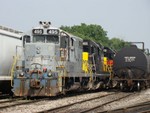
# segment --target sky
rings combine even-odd
[[[52,24],[52,26],[59,27],[62,25],[67,26],[80,25],[81,23],[102,25],[100,26],[102,26],[104,30],[108,32],[107,34],[109,38],[117,37],[126,41],[143,42],[145,43],[145,48],[149,48],[150,50],[150,0],[0,0],[0,25],[8,27],[25,32],[29,30],[33,27],[38,26],[39,21],[50,21]]]

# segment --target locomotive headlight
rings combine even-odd
[[[47,75],[49,77],[53,76],[52,75],[52,72],[50,70]]]
[[[25,76],[24,75],[24,73],[22,72],[18,75],[21,77]]]
[[[35,49],[39,50],[42,48],[38,47]]]

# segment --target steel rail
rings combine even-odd
[[[132,106],[124,107],[112,110],[108,110],[100,112],[98,113],[121,113],[119,112],[128,113],[134,113],[138,112],[143,113],[149,113],[150,111],[150,101],[145,102],[139,103],[137,104]]]
[[[0,110],[3,109],[12,107],[22,105],[34,103],[38,102],[43,101],[43,99],[38,99],[40,100],[31,100],[24,102],[15,101],[18,103],[13,103],[9,105],[1,106],[0,105]],[[45,100],[48,99],[50,98],[46,98]]]
[[[44,110],[36,113],[44,113],[53,112],[57,112],[61,110],[63,110],[76,104],[79,104],[89,101],[102,98],[110,95],[116,94],[116,92],[114,93],[108,94],[100,96],[99,96],[92,98],[84,100],[77,102],[76,102],[69,104],[58,107],[46,110]]]
[[[113,100],[100,105],[98,105],[94,107],[87,109],[79,111],[77,112],[80,113],[91,112],[92,110],[92,112],[96,111],[97,113],[98,109],[99,109],[104,106],[108,104],[112,103],[116,101],[118,101],[122,99],[126,98],[134,94],[129,94],[127,95]]]
[[[13,102],[14,101],[23,100],[25,98],[14,98],[16,99],[12,99],[1,101],[0,100],[0,104],[5,103]]]

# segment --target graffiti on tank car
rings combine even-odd
[[[133,62],[137,59],[136,58],[135,56],[126,56],[124,58],[126,63],[127,62]]]

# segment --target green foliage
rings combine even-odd
[[[109,40],[111,41],[109,42],[111,47],[115,50],[117,51],[126,46],[129,46],[129,43],[124,41],[124,40],[117,38],[113,38]]]
[[[109,40],[107,36],[107,32],[103,30],[103,29],[100,25],[96,25],[92,24],[91,25],[87,25],[83,23],[80,24],[82,25],[76,25],[71,27],[65,26],[61,26],[60,28],[72,34],[82,38],[85,39],[91,39],[100,43],[103,43],[101,44],[107,45],[107,43]]]
[[[80,37],[84,39],[90,39],[96,41],[98,43],[100,43],[105,46],[110,47],[116,50],[118,50],[126,45],[126,42],[118,38],[114,38],[109,40],[109,38],[107,36],[107,31],[106,31],[99,25],[92,24],[88,25],[84,23],[81,23],[81,25],[75,25],[71,27],[67,26],[62,26],[59,28],[74,35]]]

